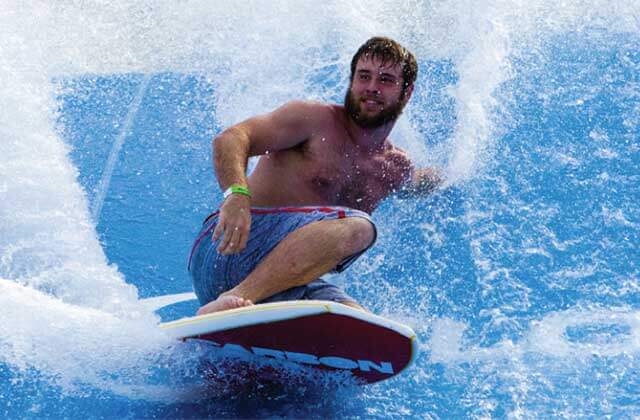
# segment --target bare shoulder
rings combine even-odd
[[[307,124],[320,123],[324,123],[333,118],[333,107],[329,104],[316,101],[302,100],[295,100],[288,102],[273,112],[283,113],[287,114],[289,118],[299,119]]]
[[[277,151],[291,148],[310,139],[316,133],[324,127],[332,116],[330,106],[318,102],[297,100],[288,102],[269,113],[250,118],[234,126],[245,132],[250,140],[250,156],[265,154],[268,151]]]
[[[410,177],[414,169],[414,166],[406,151],[401,148],[396,146],[389,142],[388,143],[386,154],[386,160],[392,164],[398,171],[402,173],[404,177]]]

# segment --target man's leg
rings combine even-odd
[[[238,298],[245,302],[258,302],[275,294],[296,286],[304,285],[335,268],[342,260],[367,248],[373,242],[375,233],[372,224],[365,219],[358,217],[349,217],[341,219],[318,221],[309,224],[287,235],[258,265],[242,282],[232,289],[224,293],[217,299],[201,307],[197,314],[213,312],[238,307]]]

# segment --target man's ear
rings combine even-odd
[[[409,99],[410,99],[413,92],[414,86],[414,84],[411,84],[405,88],[404,95],[404,102],[405,104],[408,103]]]

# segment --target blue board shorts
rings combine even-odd
[[[195,293],[201,305],[205,304],[216,299],[220,294],[233,288],[247,277],[270,251],[290,233],[310,223],[325,220],[333,220],[348,217],[361,217],[369,221],[374,229],[374,239],[369,247],[373,245],[377,234],[375,225],[367,213],[344,207],[306,207],[261,208],[259,207],[251,208],[252,222],[246,248],[237,254],[225,255],[218,253],[217,248],[223,236],[212,242],[212,234],[218,221],[218,212],[211,214],[205,221],[202,228],[195,241],[189,258],[188,269],[191,276]],[[259,303],[280,301],[309,299],[342,302],[356,302],[350,296],[333,284],[319,278],[305,285],[291,288],[265,299]],[[337,265],[332,272],[342,272],[369,248],[348,257]]]

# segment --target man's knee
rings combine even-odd
[[[361,217],[349,217],[351,218],[340,219],[344,233],[343,240],[341,244],[341,248],[345,257],[349,256],[362,251],[369,247],[375,239],[375,231],[371,222]]]

